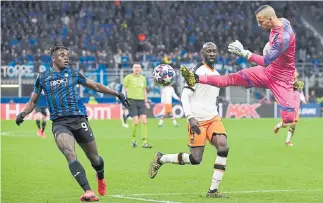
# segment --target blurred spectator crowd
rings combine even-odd
[[[297,61],[318,64],[323,60],[322,48],[312,31],[304,27],[300,19],[301,9],[308,8],[316,20],[321,22],[323,14],[322,9],[311,2],[229,2],[186,2],[172,1],[134,2],[112,1],[108,2],[96,1],[81,2],[77,1],[51,1],[29,2],[6,1],[1,3],[1,24],[2,30],[1,34],[2,42],[1,49],[2,55],[1,64],[26,64],[35,62],[49,64],[51,60],[46,51],[54,44],[61,43],[71,48],[71,61],[78,62],[86,68],[96,68],[96,64],[109,64],[107,68],[120,67],[127,67],[134,62],[168,63],[176,66],[181,62],[193,62],[201,60],[199,52],[203,43],[207,41],[212,41],[217,44],[220,53],[216,63],[226,65],[237,64],[242,68],[247,68],[247,60],[232,55],[227,52],[228,43],[237,39],[241,41],[247,49],[260,54],[268,39],[268,33],[259,29],[253,12],[260,6],[266,4],[271,4],[276,10],[278,16],[288,18],[297,34]]]

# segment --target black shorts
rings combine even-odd
[[[47,108],[46,107],[42,107],[36,106],[35,111],[37,113],[41,112],[40,113],[44,116],[47,116],[47,110],[46,112]]]
[[[56,140],[57,135],[62,134],[60,133],[65,133],[69,134],[74,137],[75,140],[79,143],[86,143],[90,142],[95,139],[91,128],[86,117],[66,117],[64,118],[60,118],[53,121],[52,127],[52,131]]]
[[[145,105],[145,101],[144,100],[128,99],[130,104],[130,107],[129,112],[131,116],[132,117],[136,116],[145,115],[147,114],[147,110]]]

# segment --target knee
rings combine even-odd
[[[202,160],[202,156],[195,156],[191,154],[189,156],[190,161],[192,165],[199,165],[200,164]]]
[[[144,116],[140,118],[142,124],[147,124],[147,121],[146,116],[145,118]]]
[[[224,147],[219,147],[219,149],[217,151],[217,155],[223,157],[227,157],[228,156],[229,148],[228,146],[222,146]]]
[[[75,151],[69,149],[65,149],[64,151],[63,149],[63,153],[66,158],[68,161],[69,162],[76,160],[77,157]]]
[[[96,166],[100,165],[100,158],[97,154],[95,155],[91,155],[88,157],[91,163],[91,165]]]
[[[102,158],[103,157],[98,156],[98,158],[96,162],[95,163],[91,163],[92,167],[97,171],[101,171],[104,167],[104,162]]]

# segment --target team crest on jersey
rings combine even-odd
[[[64,77],[68,77],[69,76],[67,72],[66,74],[65,72]]]

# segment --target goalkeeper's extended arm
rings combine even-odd
[[[244,49],[242,44],[237,40],[234,42],[229,44],[228,49],[229,52],[242,56],[248,60],[257,64],[265,67],[269,65],[277,58],[283,53],[286,51],[289,46],[290,39],[291,35],[289,33],[286,33],[282,34],[277,34],[274,38],[273,44],[271,48],[267,51],[267,53],[263,56],[256,54]]]
[[[258,64],[258,65],[265,66],[265,63],[264,56],[259,56],[261,55],[255,54],[253,53],[248,50],[245,50],[242,44],[237,40],[229,44],[228,49],[228,51],[235,54],[243,57],[250,61],[251,61]]]

